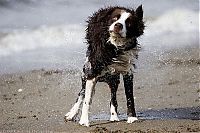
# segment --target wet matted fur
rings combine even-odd
[[[136,115],[134,104],[133,91],[133,73],[134,61],[137,57],[137,53],[139,49],[139,46],[137,42],[137,38],[143,34],[144,29],[143,14],[143,10],[141,5],[136,10],[128,8],[116,6],[112,7],[103,8],[94,13],[87,21],[88,24],[86,30],[86,39],[88,46],[86,54],[86,61],[83,68],[82,83],[82,88],[79,94],[76,102],[69,112],[65,116],[65,120],[71,120],[78,114],[80,106],[83,102],[82,113],[79,124],[86,126],[89,126],[89,118],[88,113],[89,109],[95,90],[95,85],[98,81],[101,82],[105,82],[109,85],[111,92],[111,99],[110,108],[111,116],[110,121],[118,121],[119,119],[117,115],[117,108],[118,106],[116,96],[117,89],[120,82],[120,74],[122,74],[124,83],[125,92],[127,100],[127,112],[128,118],[127,122],[131,123],[137,120]]]

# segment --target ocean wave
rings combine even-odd
[[[196,45],[198,46],[199,42],[199,32],[198,28],[199,20],[199,12],[197,12],[185,9],[175,9],[165,13],[156,19],[152,21],[148,21],[147,20],[145,33],[141,40],[143,45],[147,48],[170,48],[183,47],[187,46]]]
[[[156,19],[155,20],[147,21],[146,24],[145,34],[139,40],[144,48],[172,48],[185,46],[198,45],[199,43],[199,38],[198,23],[199,25],[198,14],[199,12],[194,11],[185,9],[176,9],[167,12]],[[79,47],[84,46],[85,38],[84,40],[85,32],[85,27],[80,24],[74,24],[70,25],[48,26],[43,26],[39,28],[32,30],[17,30],[13,32],[0,35],[0,56],[5,56],[24,51],[37,49],[40,48],[44,48],[64,46],[68,48],[74,49]]]
[[[0,35],[0,56],[6,56],[14,53],[21,52],[27,50],[33,50],[38,48],[53,47],[66,46],[64,47],[74,48],[78,47],[83,44],[84,40],[84,27],[80,25],[61,25],[59,26],[44,26],[34,30],[17,30],[11,33],[4,34]]]

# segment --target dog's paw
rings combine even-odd
[[[116,111],[116,107],[112,104],[111,104],[110,108],[111,118],[110,116],[110,121],[119,121],[119,119]]]
[[[110,120],[111,121],[119,121],[119,119],[117,115],[111,115]]]
[[[128,117],[127,123],[132,123],[138,120],[138,118],[136,117]]]
[[[90,123],[89,125],[89,120],[85,119],[81,119],[79,122],[80,125],[84,126],[89,127]]]
[[[83,113],[82,113],[79,123],[80,125],[84,126],[89,127],[89,123],[88,114],[86,113],[87,114]]]
[[[77,115],[79,110],[79,105],[81,104],[77,103],[71,108],[71,109],[65,116],[65,120],[68,121],[73,120],[76,115]]]
[[[65,115],[65,121],[69,121],[73,120],[76,115],[76,112],[71,111],[69,112]]]

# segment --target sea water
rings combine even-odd
[[[143,36],[139,38],[139,42],[144,50],[154,51],[160,49],[164,49],[184,47],[192,47],[199,48],[199,1],[197,0],[151,0],[130,0],[126,1],[122,0],[97,1],[91,0],[84,1],[76,0],[71,1],[67,0],[62,0],[52,1],[46,0],[42,1],[38,0],[1,0],[0,3],[0,74],[21,72],[36,69],[81,69],[83,63],[85,58],[86,45],[84,37],[85,35],[86,21],[89,15],[103,7],[116,5],[134,8],[134,9],[141,4],[143,4],[145,25],[146,25],[145,32]]]

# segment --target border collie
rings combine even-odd
[[[92,15],[87,22],[88,24],[86,30],[86,38],[88,46],[86,54],[86,61],[83,68],[82,83],[82,88],[79,94],[76,102],[69,112],[65,116],[65,120],[72,120],[78,114],[80,105],[83,103],[82,109],[82,113],[79,124],[85,126],[89,126],[89,120],[88,116],[90,105],[92,101],[92,97],[95,91],[95,85],[98,81],[101,82],[106,82],[109,86],[111,93],[110,112],[111,114],[110,121],[119,121],[117,114],[117,108],[118,106],[116,98],[116,94],[120,80],[120,73],[123,77],[125,91],[127,102],[127,112],[128,118],[127,122],[131,123],[137,120],[134,104],[133,91],[133,77],[134,59],[136,59],[139,48],[137,41],[138,37],[143,34],[144,27],[143,16],[143,10],[141,4],[136,10],[130,9],[123,7],[109,7],[101,9]]]

